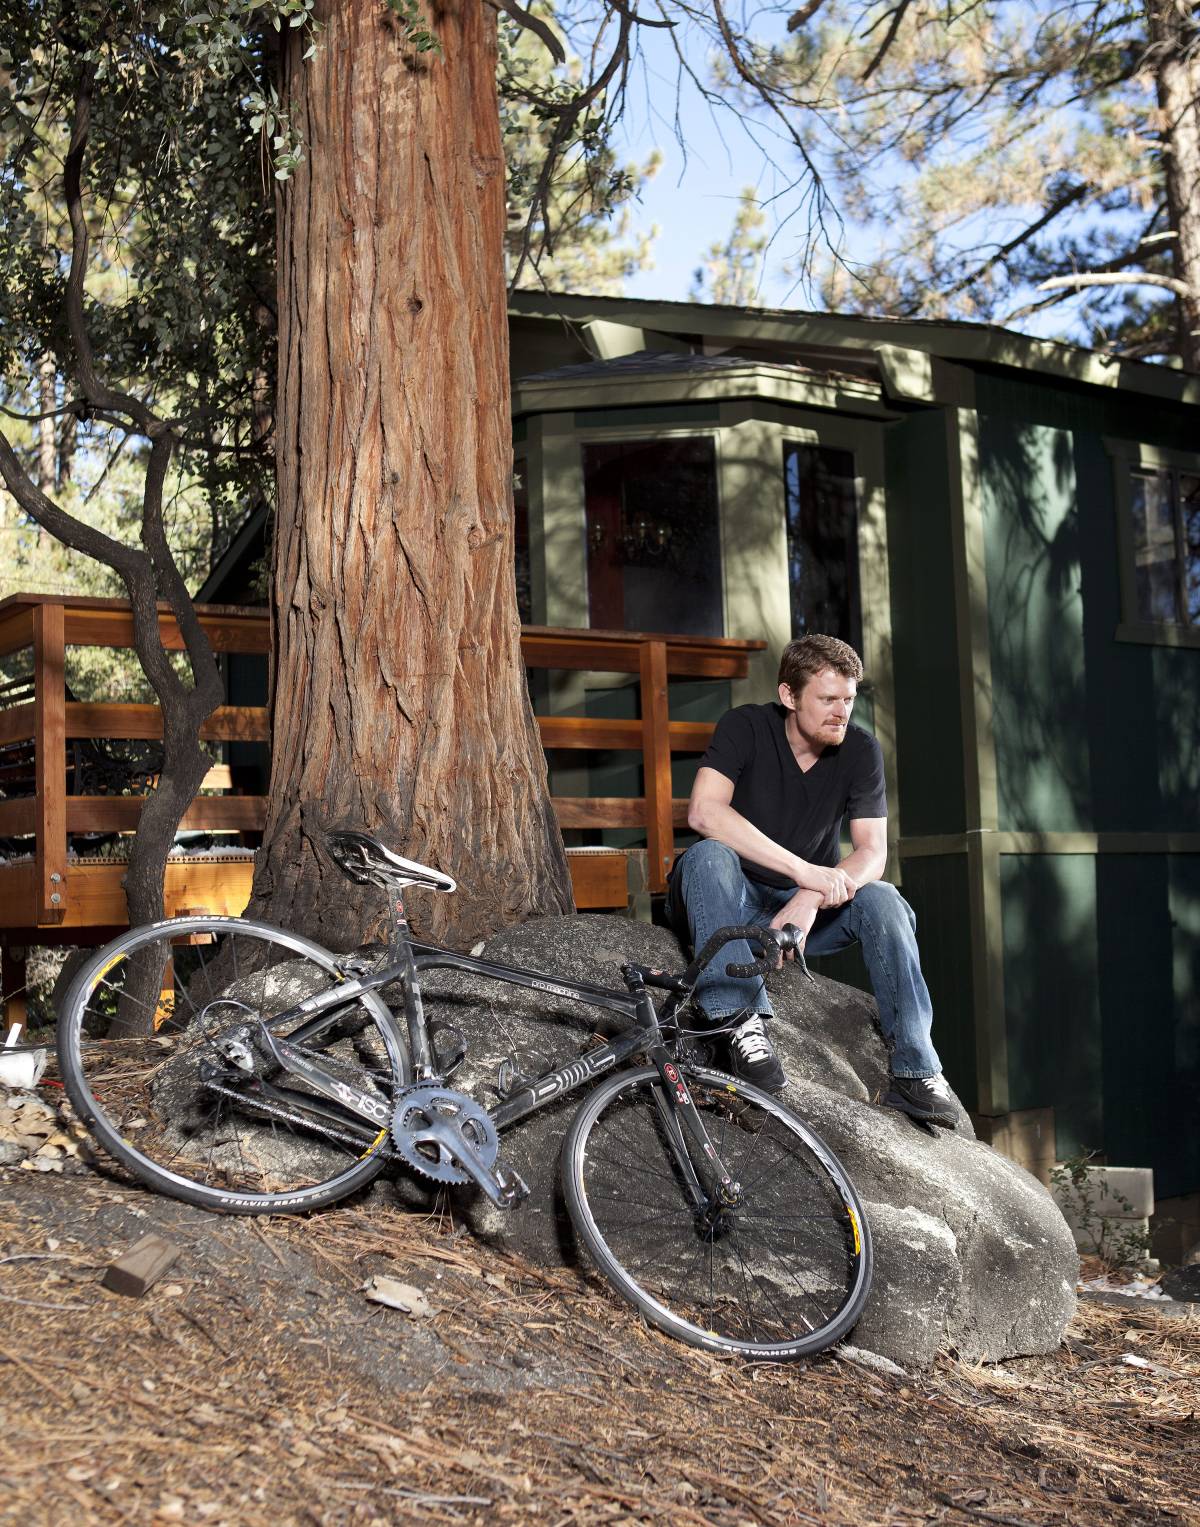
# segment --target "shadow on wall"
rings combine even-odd
[[[1088,748],[1080,507],[1072,439],[1066,431],[983,416],[980,431],[981,473],[986,530],[994,721],[1001,829],[1013,830],[1086,830],[1091,828],[1091,785]]]
[[[981,428],[1000,828],[1052,832],[1196,831],[1200,815],[1200,700],[1193,652],[1116,641],[1121,609],[1113,462],[1096,435],[989,419]],[[1200,1179],[1200,1135],[1193,1120],[1200,1087],[1200,866],[1193,855],[1109,852],[1104,854],[1004,856],[1001,860],[1010,1085],[1013,1108],[1055,1104],[1060,1158],[1082,1149],[1100,1150],[1112,1163],[1153,1166],[1160,1195],[1194,1191]]]

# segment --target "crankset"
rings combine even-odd
[[[528,1189],[518,1174],[497,1164],[499,1141],[495,1125],[485,1110],[467,1095],[436,1082],[422,1082],[404,1089],[397,1096],[391,1124],[392,1143],[397,1154],[417,1173],[440,1183],[461,1184],[474,1180],[499,1207],[508,1208],[527,1195]]]

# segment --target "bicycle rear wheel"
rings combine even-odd
[[[821,1351],[843,1336],[859,1317],[869,1292],[873,1265],[870,1234],[857,1195],[841,1164],[802,1120],[771,1096],[724,1073],[685,1065],[680,1067],[719,1158],[741,1189],[740,1202],[730,1210],[713,1203],[698,1209],[688,1194],[662,1110],[671,1108],[654,1067],[614,1076],[587,1098],[572,1122],[563,1146],[563,1181],[567,1206],[578,1234],[601,1271],[655,1326],[691,1344],[757,1358],[794,1359]]]
[[[308,939],[247,919],[198,916],[181,918],[130,931],[100,950],[78,971],[62,1002],[58,1023],[58,1062],[63,1083],[82,1120],[109,1154],[157,1191],[206,1207],[234,1213],[300,1212],[332,1202],[371,1180],[385,1164],[387,1126],[366,1121],[288,1072],[257,1060],[249,1072],[231,1061],[229,1049],[239,1033],[254,1037],[261,1023],[346,979],[335,956]],[[376,993],[359,993],[318,1020],[294,1023],[276,1038],[292,1039],[328,1074],[379,1099],[382,1118],[410,1073],[407,1051],[389,1010]]]

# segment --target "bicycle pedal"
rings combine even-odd
[[[531,1189],[521,1176],[514,1169],[497,1165],[493,1171],[502,1196],[501,1207],[514,1207],[530,1195]]]

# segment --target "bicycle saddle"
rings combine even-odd
[[[376,838],[364,832],[346,830],[329,833],[325,840],[328,851],[341,870],[356,883],[375,885],[384,888],[414,885],[447,893],[457,890],[456,880],[437,870],[397,855]]]

